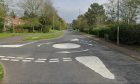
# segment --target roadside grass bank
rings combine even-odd
[[[64,35],[64,31],[51,30],[49,33],[32,33],[25,35],[23,41],[33,41],[37,40],[50,39],[60,37]]]
[[[23,34],[20,33],[0,33],[0,39],[10,38],[13,37],[18,36]]]
[[[0,80],[2,80],[4,76],[4,70],[1,64],[0,65]]]

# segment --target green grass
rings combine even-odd
[[[8,38],[20,35],[19,33],[0,33],[0,39]]]
[[[3,79],[4,75],[4,71],[2,65],[0,65],[0,80]]]
[[[17,36],[23,36],[24,39],[21,41],[33,41],[38,40],[47,39],[56,38],[64,35],[64,32],[62,31],[52,30],[48,33],[0,33],[0,39],[9,38]]]
[[[25,35],[23,41],[29,41],[40,40],[47,39],[56,38],[64,35],[64,32],[63,31],[59,31],[54,30],[52,31],[48,32],[50,33],[33,33]]]

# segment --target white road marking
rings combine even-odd
[[[22,47],[22,45],[0,45],[0,47],[3,47],[8,48],[6,47],[10,48],[13,48]]]
[[[30,44],[37,42],[39,41],[33,41],[35,42],[31,42],[23,44],[10,45],[0,45],[0,47],[7,48],[16,48],[24,46]]]
[[[24,58],[27,60],[34,60],[36,58]]]
[[[48,61],[51,63],[59,62],[59,60],[51,60],[53,61]]]
[[[70,41],[79,41],[79,39],[75,38],[77,39],[73,39]]]
[[[68,62],[73,60],[71,59],[67,60],[63,60],[64,62]]]
[[[93,70],[102,76],[109,79],[115,79],[114,73],[113,75],[106,67],[103,63],[98,57],[94,56],[87,56],[85,57],[77,57],[76,60],[79,61],[79,62]]]
[[[55,61],[60,59],[56,58],[54,59],[50,59],[50,61]]]
[[[41,61],[37,60],[34,62],[40,63],[44,63],[46,61]]]
[[[72,59],[70,58],[62,58],[64,62],[72,61]]]
[[[46,61],[48,59],[44,59],[40,58],[36,60],[42,61]]]
[[[53,46],[54,48],[63,49],[73,49],[81,47],[79,44],[69,43],[61,43],[59,44],[54,44]]]
[[[59,62],[59,59],[57,58],[53,59],[49,59],[50,64],[52,62]]]
[[[63,58],[61,59],[66,60],[67,60],[72,58]]]
[[[0,60],[7,61],[11,59],[9,59],[3,58]]]
[[[4,58],[6,56],[0,56],[0,58]]]
[[[94,44],[87,44],[91,46]]]
[[[90,50],[88,49],[84,49],[86,50],[77,51],[73,51],[69,52],[71,51],[67,51],[55,52],[58,53],[62,53],[66,54],[75,53],[86,52]]]
[[[13,59],[16,57],[9,56],[6,58]]]
[[[22,62],[31,62],[31,60],[22,60]]]
[[[22,57],[16,57],[16,59],[25,59]]]
[[[10,61],[16,62],[21,60],[16,59],[11,59]]]
[[[51,42],[47,43],[43,43],[38,45],[38,47],[42,47],[41,46],[46,44],[47,45],[54,43],[55,42]]]

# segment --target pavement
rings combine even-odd
[[[0,47],[0,61],[4,66],[5,72],[5,76],[1,84],[140,84],[140,61],[134,59],[130,57],[123,53],[117,51],[108,47],[105,45],[99,43],[93,39],[74,32],[66,31],[64,37],[56,39],[38,41],[30,43],[25,43],[27,44],[20,47]]]

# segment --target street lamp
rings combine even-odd
[[[117,34],[117,45],[121,44],[120,43],[120,30],[119,23],[119,19],[120,15],[119,14],[120,14],[119,9],[120,11],[120,0],[118,0],[118,23]]]

